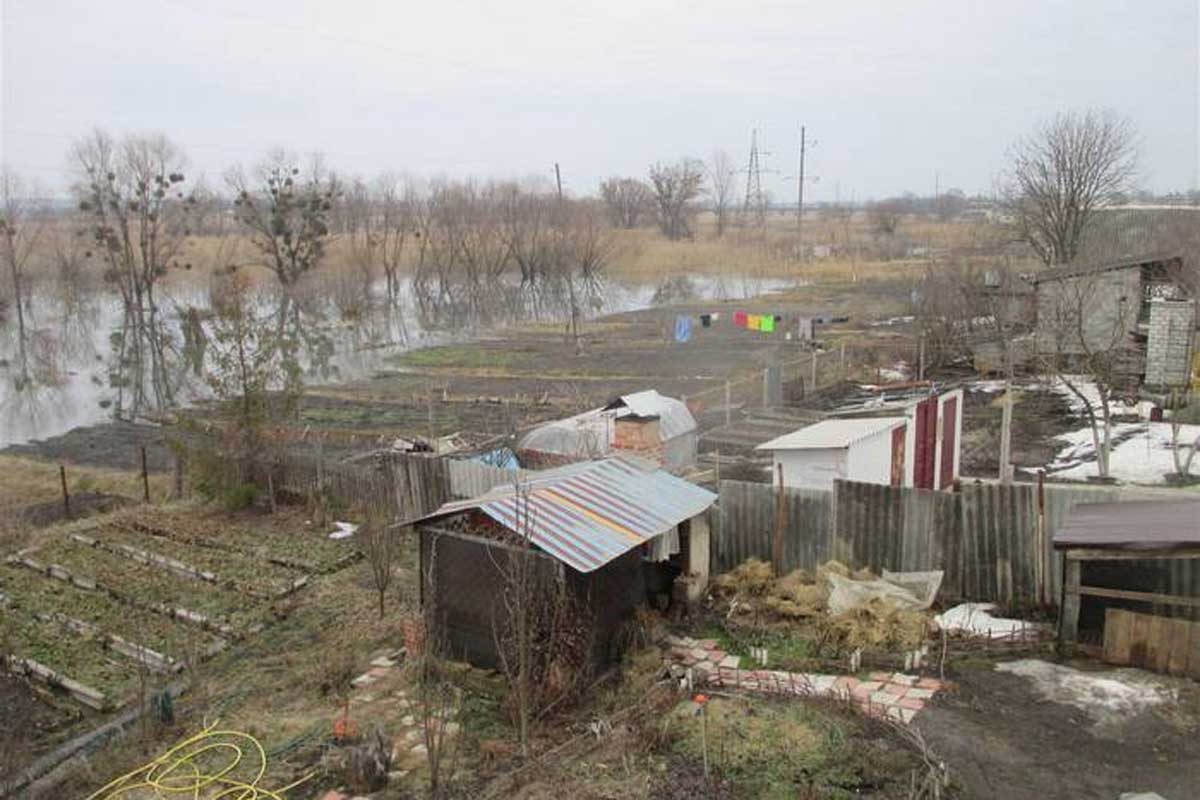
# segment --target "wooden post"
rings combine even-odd
[[[64,465],[60,464],[60,478],[63,498],[64,510],[65,515],[69,517],[70,513],[69,495],[67,482]]]
[[[1065,575],[1063,583],[1063,599],[1060,612],[1059,643],[1060,649],[1067,649],[1078,640],[1078,623],[1080,612],[1081,594],[1080,596],[1082,562],[1077,558],[1072,558],[1070,551],[1065,551],[1064,556],[1064,563]]]
[[[1049,599],[1049,592],[1046,586],[1049,565],[1046,555],[1045,487],[1045,471],[1039,469],[1037,489],[1037,506],[1038,510],[1036,543],[1037,549],[1035,562],[1037,571],[1037,594],[1038,602],[1043,605],[1048,605]]]
[[[433,390],[433,386],[431,382],[428,386],[427,401],[428,442],[431,449],[436,455],[435,434],[434,409]]]
[[[178,500],[183,498],[183,482],[184,470],[183,457],[180,451],[176,451],[174,455],[173,474],[172,499]]]
[[[720,478],[720,455],[719,448],[715,450],[715,479],[719,492]]]
[[[150,492],[148,480],[147,459],[145,446],[140,447],[141,469],[141,475],[143,483],[144,495],[144,501],[150,503]]]
[[[783,473],[783,464],[777,464],[776,513],[776,521],[773,542],[773,552],[772,557],[776,574],[782,576],[784,548],[784,521],[785,517]]]
[[[1006,382],[1006,388],[1003,400],[1000,450],[999,479],[1004,483],[1011,483],[1012,479],[1011,459],[1011,434],[1013,403],[1011,385]]]
[[[918,380],[925,380],[925,340],[923,335],[919,338],[918,357],[919,365]]]
[[[847,375],[846,348],[845,342],[844,341],[840,343],[839,351],[840,367],[840,372],[843,379],[846,379]]]
[[[816,392],[818,388],[817,382],[818,370],[818,357],[817,352],[815,349],[812,354],[811,370],[810,383],[812,392]]]
[[[731,424],[731,384],[728,378],[725,382],[724,393],[725,417],[725,425],[727,426]]]

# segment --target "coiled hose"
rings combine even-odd
[[[122,798],[189,798],[193,800],[286,800],[283,794],[310,779],[313,772],[277,790],[259,786],[266,773],[268,762],[265,749],[255,736],[240,731],[218,730],[215,722],[202,731],[174,746],[153,760],[135,770],[117,778],[89,796],[86,800],[118,800]],[[251,772],[253,777],[245,778],[235,776],[239,773]]]

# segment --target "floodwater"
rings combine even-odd
[[[102,424],[117,415],[127,418],[143,415],[151,410],[130,411],[118,353],[123,319],[120,297],[107,291],[76,292],[69,302],[54,291],[36,291],[24,304],[25,332],[21,336],[13,306],[0,307],[0,448],[59,435],[77,427]],[[405,283],[395,304],[385,303],[383,285],[375,287],[368,311],[351,319],[341,317],[331,301],[322,314],[333,350],[328,369],[305,380],[325,384],[351,381],[383,367],[388,356],[415,349],[466,339],[520,320],[511,311],[483,322],[435,319],[416,302],[411,285]],[[587,307],[588,318],[687,301],[743,299],[795,285],[787,280],[743,278],[722,279],[707,277],[676,278],[659,285],[610,282]],[[208,309],[208,292],[193,288],[167,290],[159,301],[176,353],[184,338],[183,319],[189,309]],[[212,396],[201,371],[189,370],[180,355],[172,365],[175,404],[186,405]],[[563,315],[543,312],[537,317],[556,320]]]

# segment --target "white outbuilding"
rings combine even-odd
[[[783,486],[813,489],[832,490],[835,480],[840,479],[889,485],[905,485],[905,442],[908,419],[902,417],[828,419],[779,437],[757,446],[757,450],[773,453],[773,482],[778,483],[781,475]]]

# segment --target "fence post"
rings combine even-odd
[[[725,426],[731,425],[731,385],[730,380],[726,379],[724,387]]]
[[[840,369],[841,375],[844,381],[848,377],[846,358],[846,346],[844,340],[840,345],[839,349]]]
[[[141,474],[144,492],[144,502],[150,503],[150,493],[148,481],[147,459],[145,446],[140,447],[141,467]]]
[[[811,384],[811,391],[815,392],[818,388],[817,382],[818,372],[818,355],[815,349],[812,354],[811,371],[810,386]]]
[[[172,499],[177,500],[182,499],[183,495],[183,479],[184,471],[183,456],[178,448],[174,454],[173,471]]]
[[[70,513],[69,495],[65,471],[65,465],[60,464],[60,478],[63,498],[64,510],[65,515],[69,517]]]
[[[776,575],[781,577],[783,573],[784,529],[785,512],[784,502],[783,464],[776,464],[777,473],[776,502],[776,515],[772,554]]]

